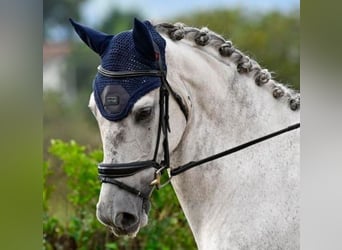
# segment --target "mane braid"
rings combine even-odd
[[[161,23],[154,26],[159,33],[163,33],[169,36],[170,40],[177,41],[184,39],[191,41],[200,46],[210,46],[216,49],[221,57],[228,57],[237,65],[237,71],[241,74],[252,74],[253,77],[257,86],[267,85],[270,89],[273,96],[276,99],[286,98],[288,104],[291,110],[295,111],[300,109],[300,93],[272,79],[272,75],[268,70],[263,68],[254,60],[250,58],[238,49],[233,46],[233,43],[205,27],[200,29],[187,26],[182,23],[177,23],[173,24],[167,23]]]

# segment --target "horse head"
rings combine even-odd
[[[166,72],[165,51],[166,42],[155,30],[148,21],[141,22],[135,18],[134,29],[115,35],[105,34],[70,20],[80,38],[95,52],[101,57],[101,65],[93,83],[93,92],[90,97],[89,106],[98,123],[103,145],[104,156],[103,163],[99,166],[112,173],[103,178],[99,200],[97,206],[97,216],[100,222],[111,228],[115,235],[127,235],[134,236],[142,226],[147,224],[147,217],[150,206],[149,198],[153,189],[151,183],[154,179],[155,175],[157,161],[162,158],[163,150],[159,145],[159,140],[163,140],[165,136],[159,129],[160,119],[160,89],[163,80],[157,75],[139,75],[132,77],[125,76],[121,77],[111,77],[110,72],[129,74],[133,72]],[[170,97],[170,104],[168,108],[172,114],[172,119],[168,122],[172,132],[172,137],[169,142],[169,151],[173,151],[178,144],[185,129],[186,118],[180,109],[174,98]],[[177,98],[181,98],[178,93]]]

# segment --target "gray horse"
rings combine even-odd
[[[300,94],[273,80],[270,73],[219,35],[205,28],[199,29],[185,26],[181,23],[152,25],[149,21],[142,22],[135,20],[134,29],[115,35],[108,35],[72,21],[74,28],[84,42],[101,57],[101,64],[93,85],[93,92],[90,97],[89,106],[98,123],[103,144],[104,158],[101,167],[112,175],[104,176],[97,208],[97,216],[100,222],[111,228],[114,234],[134,236],[148,222],[149,197],[155,185],[159,185],[155,168],[162,169],[160,162],[173,170],[179,165],[206,157],[290,125],[299,121]],[[250,147],[224,158],[218,159],[192,169],[174,177],[170,180],[189,223],[199,249],[299,249],[299,130],[295,130]],[[163,87],[171,95],[161,95]],[[157,142],[164,140],[160,147]]]

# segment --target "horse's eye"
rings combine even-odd
[[[145,121],[152,117],[153,108],[151,107],[145,107],[143,108],[142,108],[136,112],[135,116],[135,120],[138,122],[143,121]]]

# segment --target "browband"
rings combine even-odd
[[[112,78],[124,78],[133,77],[152,76],[156,76],[161,77],[163,74],[163,72],[159,70],[155,70],[137,71],[115,71],[115,72],[104,69],[100,64],[97,68],[98,71],[101,75]]]

